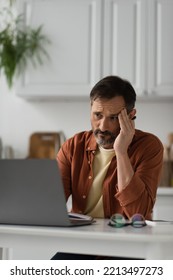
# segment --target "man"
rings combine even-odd
[[[90,93],[91,107],[91,119],[92,131],[85,131],[75,135],[64,143],[57,156],[57,159],[61,173],[65,191],[66,199],[72,194],[72,211],[89,215],[98,218],[110,218],[112,214],[117,213],[123,214],[128,219],[136,213],[140,213],[147,219],[151,219],[153,207],[156,199],[156,193],[162,168],[163,152],[163,146],[159,139],[152,134],[135,129],[135,125],[134,121],[136,113],[135,104],[136,98],[136,94],[131,84],[127,81],[115,76],[108,76],[99,81],[93,88]]]

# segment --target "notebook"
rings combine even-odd
[[[46,159],[2,159],[0,162],[0,224],[26,225],[49,226],[60,226],[65,227],[87,225],[91,224],[95,221],[90,216],[80,215],[68,215],[66,204],[65,196],[60,174],[56,160]]]

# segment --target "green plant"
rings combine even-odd
[[[49,57],[46,51],[44,46],[49,42],[48,38],[42,33],[43,26],[38,26],[40,27],[34,29],[28,26],[24,25],[23,15],[14,16],[11,10],[12,0],[10,3],[10,7],[4,7],[0,13],[5,19],[9,19],[4,21],[4,25],[0,33],[0,68],[4,73],[6,77],[7,83],[10,89],[12,87],[15,74],[20,74],[24,71],[28,64],[28,63],[32,62],[33,66],[35,67],[39,64],[43,64],[43,57]]]

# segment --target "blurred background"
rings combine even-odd
[[[48,0],[24,0],[14,1],[13,12],[24,15],[24,25],[35,27],[42,25],[44,34],[50,39],[50,44],[45,46],[50,58],[45,60],[42,65],[34,68],[29,64],[24,72],[14,79],[13,87],[9,88],[3,70],[0,74],[0,124],[1,158],[26,158],[29,154],[30,136],[36,132],[62,132],[62,141],[80,131],[90,129],[90,113],[89,94],[92,87],[98,80],[107,75],[118,75],[129,80],[133,84],[138,96],[136,107],[137,111],[136,128],[153,133],[160,138],[165,147],[165,162],[170,160],[172,148],[168,135],[173,132],[173,16],[173,0],[167,0]],[[1,8],[4,1],[0,1]],[[0,30],[2,32],[2,20],[1,23]]]

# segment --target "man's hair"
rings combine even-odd
[[[90,93],[90,95],[91,105],[96,98],[103,99],[111,99],[117,96],[121,96],[123,97],[128,111],[132,110],[134,108],[136,99],[136,94],[134,89],[130,83],[130,82],[117,76],[107,76],[99,81],[92,89]]]

